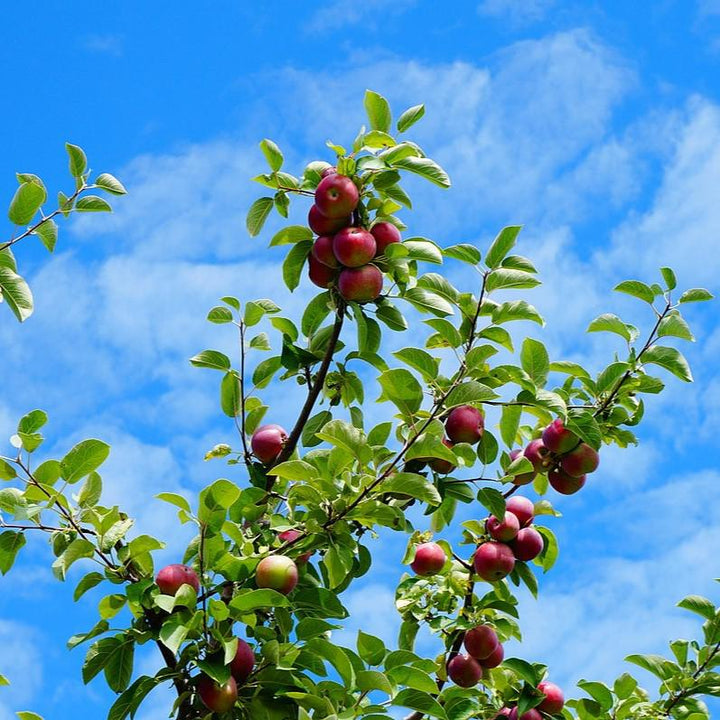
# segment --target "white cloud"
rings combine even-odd
[[[306,29],[310,32],[318,34],[354,25],[362,22],[367,27],[377,27],[387,21],[388,17],[401,14],[416,4],[416,0],[397,0],[390,4],[382,0],[366,0],[362,3],[349,3],[336,0],[332,2],[323,4],[314,14],[308,24]]]
[[[82,43],[84,49],[92,53],[102,54],[114,57],[121,57],[124,53],[124,39],[122,35],[109,33],[107,34],[92,34],[85,37]]]
[[[482,0],[478,7],[478,14],[510,22],[513,25],[523,25],[530,24],[544,18],[555,5],[555,0]]]
[[[10,685],[2,689],[2,702],[0,706],[0,718],[10,717],[9,707],[14,710],[31,709],[32,699],[38,696],[43,684],[43,654],[40,648],[40,637],[37,629],[24,623],[7,620],[0,620],[0,646],[3,650],[0,654],[0,672],[10,681]]]

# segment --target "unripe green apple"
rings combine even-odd
[[[182,564],[171,564],[161,569],[157,574],[156,579],[156,583],[162,593],[166,595],[170,595],[174,596],[183,584],[187,584],[193,587],[199,593],[200,584],[198,576],[192,568]]]
[[[499,643],[498,637],[494,629],[488,625],[480,625],[465,632],[463,642],[467,653],[476,659],[481,660],[486,658],[496,651]]]
[[[532,501],[523,496],[513,495],[506,502],[506,510],[514,514],[517,518],[519,522],[520,528],[522,528],[532,524],[534,517],[534,505]]]
[[[379,297],[382,291],[383,281],[382,272],[373,263],[356,268],[346,268],[341,271],[338,281],[338,289],[341,295],[346,301],[362,303],[373,301]]]
[[[253,670],[255,663],[255,657],[252,648],[245,640],[238,638],[238,645],[236,653],[230,664],[230,669],[232,676],[237,683],[243,683]]]
[[[599,455],[597,451],[585,443],[581,444],[561,458],[560,463],[563,470],[568,474],[577,477],[594,472],[599,465]]]
[[[564,695],[560,687],[549,681],[542,681],[538,686],[538,690],[545,695],[545,699],[537,706],[539,710],[552,715],[558,714],[562,711],[564,704]]]
[[[582,475],[578,477],[571,476],[561,468],[557,468],[548,474],[548,479],[551,486],[558,492],[565,495],[570,495],[575,493],[583,487],[586,481],[586,475]]]
[[[445,550],[438,544],[434,542],[426,542],[417,546],[414,558],[410,566],[417,575],[426,576],[434,575],[440,572],[443,568],[447,560],[447,556]]]
[[[515,557],[512,551],[508,545],[493,541],[482,543],[474,553],[473,561],[475,572],[483,579],[490,582],[495,582],[504,578],[513,570],[515,562]]]
[[[562,454],[572,450],[579,442],[579,438],[573,433],[565,428],[562,420],[558,418],[551,423],[543,430],[542,439],[544,446],[553,453]]]
[[[463,442],[473,444],[477,443],[482,437],[484,429],[484,419],[482,413],[475,407],[468,405],[454,407],[450,412],[445,423],[445,430],[448,437],[453,443],[458,443]]]
[[[267,424],[256,429],[251,438],[251,446],[253,454],[263,463],[267,464],[275,460],[280,454],[288,438],[287,432],[281,426],[274,424]]]
[[[448,663],[447,668],[448,677],[457,685],[464,688],[474,687],[482,677],[483,671],[481,666],[475,659],[468,655],[462,654],[458,654],[451,659]]]
[[[331,236],[351,223],[352,219],[351,214],[345,217],[335,218],[328,218],[322,214],[316,205],[312,205],[309,211],[308,218],[308,225],[317,235],[322,236],[326,235]]]
[[[256,569],[256,583],[258,588],[267,588],[275,590],[286,595],[290,593],[295,587],[298,581],[298,572],[297,567],[293,560],[286,556],[277,555],[264,558],[260,561]]]
[[[372,234],[362,228],[356,227],[346,227],[333,236],[332,251],[340,264],[346,267],[359,267],[367,264],[373,259],[376,253],[376,241]]]
[[[383,255],[388,245],[401,241],[401,235],[398,229],[392,223],[386,222],[379,222],[372,226],[370,231],[376,241],[377,248],[376,255]]]
[[[221,685],[208,676],[203,674],[197,679],[196,688],[202,702],[211,712],[220,713],[226,712],[232,709],[237,701],[238,695],[236,683],[232,675],[225,684]]]
[[[528,561],[532,560],[539,555],[544,546],[542,535],[538,531],[531,527],[527,527],[520,530],[514,540],[510,541],[510,546],[516,559],[523,561]]]
[[[502,521],[496,517],[491,515],[486,522],[486,530],[493,539],[498,541],[507,542],[513,539],[518,533],[520,529],[520,524],[517,517],[511,512],[506,512]]]
[[[317,186],[315,193],[315,205],[324,216],[330,218],[347,217],[356,209],[359,199],[359,191],[352,179],[346,176],[335,173],[324,177]]]

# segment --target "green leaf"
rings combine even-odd
[[[86,195],[77,200],[74,208],[79,212],[112,212],[112,207],[106,200],[99,196],[93,195]]]
[[[273,198],[269,197],[262,197],[253,202],[248,212],[246,219],[246,227],[251,237],[257,236],[262,229],[268,216],[272,209],[274,204]]]
[[[404,111],[397,120],[397,129],[400,133],[404,132],[424,116],[425,108],[423,104],[419,104],[411,107]]]
[[[509,289],[530,289],[540,284],[539,280],[531,274],[523,271],[512,269],[498,268],[488,274],[486,282],[486,291],[491,292],[496,290]]]
[[[543,549],[535,562],[546,572],[554,566],[559,554],[559,549],[557,540],[554,534],[549,528],[542,526],[535,526],[537,531],[542,535],[544,541],[544,545]]]
[[[535,308],[523,300],[515,300],[502,303],[492,310],[492,322],[495,324],[501,324],[505,322],[521,320],[529,320],[543,326],[545,322]]]
[[[499,427],[501,437],[506,445],[510,448],[514,446],[522,412],[522,407],[518,405],[507,405],[502,407],[501,418]]]
[[[443,405],[447,409],[460,405],[471,404],[475,405],[498,397],[498,395],[489,387],[477,381],[471,380],[462,383],[455,387],[447,396]]]
[[[237,595],[231,600],[229,607],[239,614],[246,614],[258,609],[274,607],[287,607],[291,604],[286,596],[274,590],[268,588],[251,590]]]
[[[357,647],[359,655],[368,665],[374,666],[380,665],[385,657],[386,651],[385,645],[381,639],[359,630],[357,640]]]
[[[304,447],[313,447],[321,443],[320,439],[316,437],[316,433],[322,430],[326,423],[332,420],[332,412],[324,410],[318,413],[309,419],[303,428],[301,437],[301,441]]]
[[[17,477],[17,473],[11,464],[5,461],[0,459],[0,480],[6,481],[11,480]]]
[[[116,195],[122,195],[127,194],[127,190],[119,180],[109,173],[101,173],[96,179],[94,184],[111,194]]]
[[[240,414],[241,406],[241,398],[239,378],[232,372],[228,372],[223,377],[221,382],[220,397],[221,408],[224,414],[232,418],[236,417]]]
[[[212,350],[205,350],[190,359],[190,363],[196,367],[215,369],[225,371],[229,370],[231,367],[230,359],[224,354],[218,351]]]
[[[619,335],[629,342],[633,340],[631,329],[629,329],[633,326],[629,326],[616,315],[609,313],[605,313],[594,319],[587,328],[587,332],[599,332],[603,331],[612,332]]]
[[[208,311],[207,320],[216,324],[222,324],[232,322],[233,318],[232,311],[228,308],[223,306],[217,306]]]
[[[83,538],[77,538],[71,542],[62,554],[55,561],[52,566],[54,574],[61,580],[65,579],[66,573],[73,563],[80,559],[92,557],[95,549],[93,544]]]
[[[100,475],[96,472],[90,472],[78,495],[78,505],[81,507],[90,507],[95,505],[99,502],[102,492],[102,481]]]
[[[20,419],[17,427],[18,433],[30,434],[39,431],[47,422],[48,418],[47,413],[40,409],[36,409],[29,412]]]
[[[267,139],[263,139],[260,144],[260,147],[271,170],[276,171],[280,170],[284,161],[283,155],[278,146],[271,140]]]
[[[536,670],[531,664],[524,660],[517,658],[508,658],[503,661],[503,665],[511,670],[527,683],[534,687],[539,683],[540,679]]]
[[[16,714],[20,720],[43,720],[42,716],[34,712],[30,711],[17,711]]]
[[[679,300],[680,303],[695,302],[707,301],[713,299],[713,295],[708,290],[701,288],[694,288],[688,290],[683,293]]]
[[[392,681],[399,685],[403,685],[422,692],[437,693],[437,686],[435,681],[430,677],[428,673],[419,668],[408,665],[399,665],[388,669],[387,674]]]
[[[657,332],[657,337],[671,336],[676,337],[694,342],[695,339],[687,323],[681,315],[676,311],[671,311],[660,323]]]
[[[374,690],[378,690],[392,696],[393,691],[393,687],[385,674],[375,671],[362,670],[357,673],[357,686],[360,691],[366,693]]]
[[[676,276],[674,272],[671,268],[667,267],[661,267],[660,270],[668,290],[672,290],[676,288],[677,284]]]
[[[496,237],[486,255],[485,262],[488,267],[493,269],[499,266],[502,261],[514,246],[522,226],[507,226],[501,230]]]
[[[300,241],[291,248],[286,257],[283,263],[282,269],[284,282],[291,292],[299,285],[301,273],[306,260],[312,246],[312,241]]]
[[[267,474],[286,479],[296,481],[305,481],[318,476],[318,472],[314,466],[302,460],[289,460],[276,465],[266,472]]]
[[[61,461],[62,477],[71,484],[92,473],[105,461],[109,454],[111,448],[108,444],[96,439],[89,439],[80,442],[71,449]]]
[[[596,420],[591,412],[587,411],[574,411],[569,413],[565,423],[566,428],[570,430],[593,448],[599,449],[602,442],[602,432]]]
[[[323,427],[321,431],[316,433],[317,437],[336,446],[344,449],[356,457],[362,462],[367,462],[371,456],[371,452],[366,440],[362,431],[350,424],[342,420],[336,419],[329,422]]]
[[[54,220],[48,218],[36,228],[33,234],[38,236],[48,251],[52,253],[53,252],[57,241],[58,233],[58,227]]]
[[[376,314],[377,319],[383,322],[389,328],[396,331],[403,331],[407,329],[408,325],[406,320],[402,314],[395,306],[387,302],[385,302],[378,307]]]
[[[312,230],[306,226],[295,225],[283,228],[274,235],[270,242],[270,247],[296,243],[305,240],[313,240],[313,235]]]
[[[644,364],[655,364],[667,370],[683,381],[692,383],[693,379],[690,368],[685,358],[679,351],[674,348],[654,345],[643,354],[641,359]]]
[[[69,168],[71,175],[75,178],[81,178],[87,167],[87,161],[85,153],[79,146],[66,142],[65,147],[69,157]]]
[[[549,357],[545,346],[540,342],[531,338],[526,338],[523,343],[520,355],[521,363],[522,367],[537,386],[543,387],[547,381],[547,377],[549,372]]]
[[[404,415],[412,415],[419,410],[423,397],[423,392],[419,382],[409,371],[402,368],[386,370],[378,377],[378,381],[383,391],[381,398],[394,403]]]
[[[11,222],[16,225],[28,225],[32,219],[40,208],[47,196],[46,190],[42,185],[35,182],[23,182],[16,191],[9,206],[8,215]]]
[[[76,587],[73,596],[74,601],[79,600],[85,593],[105,580],[105,576],[98,572],[89,572],[80,581]]]
[[[655,294],[651,288],[646,284],[640,281],[634,280],[628,280],[622,282],[615,286],[614,290],[620,292],[625,293],[640,299],[650,304],[654,301]]]
[[[145,698],[162,680],[144,675],[136,679],[114,702],[109,711],[107,720],[125,720],[126,716],[134,717],[137,710]]]
[[[331,297],[329,292],[322,292],[311,300],[307,305],[303,313],[301,324],[301,330],[305,336],[311,336],[316,332],[330,312],[330,303]]]
[[[370,90],[366,90],[364,98],[364,105],[370,125],[373,130],[379,130],[388,133],[391,127],[392,117],[389,104],[385,98],[379,94]]]
[[[422,312],[428,312],[440,316],[445,316],[454,314],[453,306],[443,297],[420,287],[414,287],[406,291],[402,297],[409,302],[417,309]]]
[[[28,318],[33,312],[33,297],[29,287],[24,279],[11,269],[0,265],[0,299],[5,300],[17,319],[22,322]]]
[[[476,247],[470,244],[457,244],[443,249],[443,254],[448,257],[473,265],[477,265],[481,259],[481,253]]]
[[[98,608],[99,616],[103,619],[110,619],[116,615],[125,605],[127,601],[127,596],[120,594],[111,594],[101,599]]]
[[[478,490],[477,497],[478,501],[497,518],[503,518],[506,511],[506,502],[502,493],[495,488],[483,487]]]
[[[442,500],[437,489],[431,482],[421,475],[410,473],[401,472],[394,474],[382,483],[382,492],[407,495],[415,498],[432,506],[436,506],[440,504]]]
[[[402,169],[417,174],[435,184],[444,188],[449,188],[451,184],[450,179],[445,171],[435,162],[429,158],[425,157],[412,157],[412,156],[395,160],[392,164],[393,167]]]
[[[678,603],[678,607],[686,609],[699,615],[708,620],[712,620],[716,614],[716,609],[712,602],[703,596],[695,595],[689,595]]]
[[[442,706],[429,693],[413,689],[407,688],[400,691],[393,700],[393,705],[404,707],[417,711],[430,716],[440,718],[446,720],[447,716]]]
[[[26,539],[23,532],[5,531],[0,534],[0,572],[4,575],[10,570],[14,563],[18,552],[26,543]]]
[[[647,654],[643,655],[637,654],[626,656],[624,661],[632,663],[646,670],[662,680],[666,680],[673,676],[676,668],[674,664],[662,656],[654,654]]]
[[[175,615],[167,619],[160,630],[159,635],[160,641],[169,649],[174,653],[177,653],[180,647],[186,639],[190,629],[185,625],[179,616]]]
[[[176,506],[188,513],[191,513],[191,506],[187,499],[180,495],[175,493],[163,492],[154,496],[158,499]]]
[[[424,350],[416,348],[404,348],[393,353],[394,356],[417,371],[421,373],[426,380],[433,380],[437,377],[438,371],[438,360]]]

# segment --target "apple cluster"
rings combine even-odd
[[[463,638],[463,643],[466,653],[458,653],[448,662],[447,669],[448,677],[457,685],[464,688],[474,687],[482,678],[485,670],[497,667],[501,664],[504,658],[504,650],[494,629],[489,625],[480,625],[466,631]]]
[[[545,696],[539,705],[535,708],[533,708],[520,715],[517,707],[506,707],[502,709],[494,716],[493,720],[542,720],[541,711],[550,715],[560,715],[564,706],[564,695],[561,689],[553,683],[548,681],[541,681],[537,689]]]
[[[492,515],[487,519],[485,526],[486,532],[491,539],[479,545],[473,557],[473,565],[476,573],[485,581],[494,582],[501,580],[514,570],[515,560],[530,561],[539,555],[544,545],[542,536],[532,525],[534,518],[534,505],[530,499],[520,496],[511,496],[506,503],[506,511],[502,520]]]
[[[375,300],[382,293],[383,279],[382,270],[371,261],[384,254],[388,244],[402,241],[400,233],[392,223],[383,221],[375,223],[368,229],[360,226],[354,214],[360,198],[358,187],[351,178],[337,173],[335,168],[326,168],[315,192],[315,201],[309,212],[308,225],[317,235],[308,258],[309,276],[312,282],[324,289],[336,284],[339,293],[347,301],[363,303]]]
[[[587,475],[595,471],[599,465],[599,455],[597,451],[564,426],[562,420],[556,419],[543,430],[541,437],[533,440],[523,450],[517,449],[508,454],[513,461],[522,454],[533,466],[533,471],[520,474],[514,478],[514,485],[524,485],[532,482],[536,475],[547,473],[550,485],[559,493],[569,495],[579,491],[585,484]]]

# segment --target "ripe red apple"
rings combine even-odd
[[[311,251],[311,255],[321,263],[331,268],[339,268],[340,264],[334,254],[332,248],[333,237],[329,235],[325,235],[317,238],[314,242]]]
[[[157,574],[156,579],[156,583],[162,593],[166,595],[170,595],[174,596],[183,584],[187,584],[193,587],[199,593],[200,584],[198,576],[192,568],[182,564],[171,564],[161,569]]]
[[[447,668],[448,677],[457,685],[464,688],[474,687],[482,677],[483,671],[481,665],[473,658],[468,655],[462,654],[458,654],[451,659],[448,663]]]
[[[230,669],[232,676],[237,683],[243,683],[251,673],[255,664],[255,657],[252,648],[245,640],[238,638],[238,646],[235,656],[230,663]]]
[[[594,472],[597,468],[599,464],[599,455],[597,451],[585,443],[581,443],[578,447],[568,453],[561,458],[560,463],[563,470],[570,475],[577,477]]]
[[[299,531],[294,529],[290,529],[279,533],[278,537],[282,543],[292,543],[303,534]],[[298,566],[306,564],[313,553],[313,551],[307,551],[296,558],[296,563]]]
[[[230,711],[234,706],[238,697],[237,686],[233,677],[230,677],[226,683],[221,685],[208,676],[203,674],[198,678],[196,686],[197,691],[204,705],[212,712],[220,713]]]
[[[317,235],[322,236],[328,235],[332,236],[341,229],[351,224],[352,218],[350,215],[338,218],[328,218],[322,214],[316,205],[312,205],[309,211],[308,218],[308,225]]]
[[[586,475],[575,477],[566,473],[562,468],[558,468],[548,473],[548,479],[551,486],[558,492],[565,495],[570,495],[580,490],[584,485],[586,481]]]
[[[456,465],[447,460],[440,458],[432,458],[429,462],[430,467],[439,474],[447,474],[453,471],[456,467]],[[442,442],[447,448],[451,449],[454,444],[446,438],[443,438]]]
[[[463,643],[467,653],[476,659],[481,660],[486,658],[496,651],[499,641],[495,631],[490,625],[480,625],[465,632]]]
[[[455,443],[463,442],[473,444],[477,443],[481,439],[484,429],[484,419],[482,413],[477,408],[467,405],[452,408],[447,418],[445,424],[445,430],[449,439]]]
[[[314,255],[310,254],[308,258],[308,276],[313,283],[319,287],[323,288],[327,288],[331,286],[337,277],[337,271],[320,262]]]
[[[474,553],[474,568],[476,573],[486,581],[493,582],[499,581],[505,577],[513,570],[515,562],[515,557],[509,546],[503,543],[492,541],[481,544]]]
[[[565,428],[562,419],[556,419],[543,430],[542,439],[544,445],[549,451],[560,454],[566,453],[574,448],[579,443],[579,438],[573,433]]]
[[[374,237],[368,232],[362,228],[354,227],[346,227],[333,236],[332,247],[333,254],[342,265],[348,267],[360,267],[370,262],[376,254],[376,242]]]
[[[520,486],[528,484],[532,482],[536,474],[533,470],[530,472],[524,473],[517,475],[513,478],[513,485]],[[509,452],[509,457],[511,462],[518,458],[524,452],[520,449],[515,449]]]
[[[518,717],[516,713],[517,720],[543,720],[540,712],[536,708],[532,708],[524,713]],[[510,720],[515,720],[511,716]]]
[[[426,576],[434,575],[440,572],[448,559],[444,549],[438,544],[434,542],[426,542],[417,546],[414,558],[410,566],[417,575]]]
[[[381,295],[383,284],[383,275],[377,266],[369,264],[358,268],[346,268],[341,271],[338,281],[338,290],[345,301],[363,303],[372,301]]]
[[[298,581],[298,572],[297,567],[293,560],[286,556],[277,555],[263,558],[259,563],[256,569],[256,583],[258,588],[269,588],[286,595],[290,593],[295,587]]]
[[[553,683],[548,681],[542,681],[538,686],[538,690],[545,695],[545,699],[537,706],[539,710],[552,715],[558,714],[562,711],[564,704],[564,695],[561,689]]]
[[[539,555],[543,548],[544,544],[542,536],[538,531],[531,527],[527,527],[520,530],[514,540],[510,542],[510,546],[516,559],[523,561],[528,561],[532,560]]]
[[[327,166],[329,167],[324,168],[321,173],[321,177],[324,178],[330,175],[332,175],[337,174],[337,170],[336,167],[332,166]]]
[[[253,454],[263,463],[266,464],[275,460],[281,452],[288,438],[286,431],[281,426],[274,424],[267,424],[256,429],[251,438],[251,445]]]
[[[324,177],[317,186],[315,193],[315,204],[320,212],[325,216],[329,218],[347,217],[356,209],[359,199],[359,191],[352,179],[346,176],[333,173]]]
[[[379,222],[372,226],[370,231],[376,241],[377,248],[376,255],[383,255],[388,245],[401,241],[401,235],[398,229],[392,223],[386,222]]]
[[[522,528],[532,524],[534,517],[534,505],[532,501],[525,497],[521,496],[513,495],[506,502],[506,510],[516,516],[519,522],[520,527]]]
[[[520,529],[520,524],[517,517],[512,512],[506,512],[502,521],[496,517],[491,515],[486,522],[486,530],[493,539],[498,541],[507,542],[513,539],[518,533]]]
[[[504,648],[499,642],[497,648],[487,657],[478,661],[482,666],[482,667],[491,669],[500,665],[504,658]]]
[[[531,462],[536,473],[546,472],[548,468],[552,463],[549,453],[542,440],[543,439],[535,439],[527,445],[523,453],[526,458]]]

